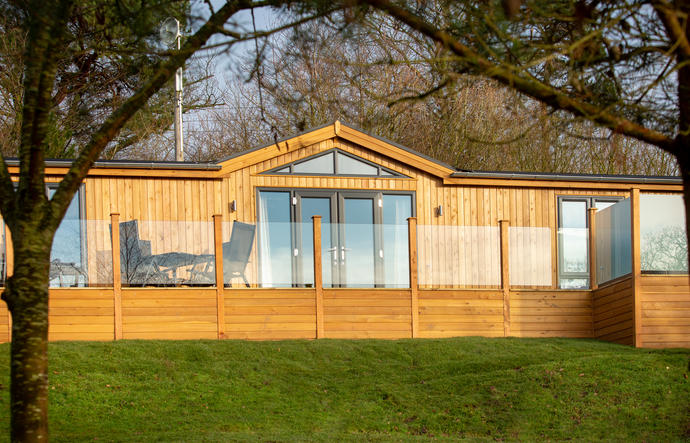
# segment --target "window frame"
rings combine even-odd
[[[338,148],[334,148],[285,164],[260,173],[267,175],[287,175],[310,176],[339,177],[385,178],[411,178],[407,176],[391,169],[360,157],[356,155],[342,150]],[[316,173],[294,172],[294,166],[329,154],[333,154],[333,167],[334,173]],[[338,153],[355,160],[376,168],[378,173],[376,175],[360,174],[346,174],[338,173],[339,166]],[[287,168],[289,172],[278,172]],[[383,174],[384,170],[386,174]]]
[[[556,232],[558,233],[563,226],[562,202],[585,202],[585,228],[589,230],[590,226],[589,219],[589,209],[594,208],[597,202],[610,202],[614,204],[625,199],[625,197],[621,196],[581,195],[559,195],[557,198],[557,221]],[[588,283],[587,286],[577,289],[587,289],[592,287],[591,275],[589,271],[590,267],[590,260],[589,241],[587,241],[586,248],[586,272],[567,272],[563,271],[563,240],[561,236],[557,235],[557,288],[562,289],[560,281],[570,279],[586,279]]]
[[[340,201],[344,195],[350,198],[361,196],[365,198],[373,197],[376,202],[380,200],[382,205],[374,204],[374,229],[376,230],[375,239],[378,248],[382,247],[380,243],[383,239],[382,231],[383,221],[383,195],[405,195],[411,197],[411,216],[416,218],[417,210],[417,204],[416,191],[410,190],[362,190],[342,188],[292,188],[257,186],[255,190],[256,219],[258,225],[261,221],[260,198],[261,192],[284,192],[289,195],[291,234],[291,251],[302,246],[302,233],[298,231],[296,224],[302,220],[301,205],[295,204],[296,198],[304,196],[311,197],[323,197],[335,195],[335,204],[340,206]],[[301,262],[296,260],[293,252],[291,267],[294,281],[300,280],[302,274]],[[376,259],[377,268],[374,288],[385,287],[378,283],[384,266]],[[336,207],[332,207],[332,223],[341,223],[341,215]],[[259,268],[259,279],[263,278]],[[297,284],[293,287],[303,287]],[[257,239],[257,244],[261,241]]]

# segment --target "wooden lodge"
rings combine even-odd
[[[50,340],[197,339],[433,338],[457,336],[572,337],[593,338],[640,347],[690,347],[690,296],[681,179],[674,177],[603,176],[460,171],[407,148],[338,122],[210,164],[115,161],[99,161],[87,177],[55,237],[51,269]],[[47,165],[48,192],[67,170],[68,162],[54,161]],[[11,316],[0,301],[0,342],[11,341]],[[12,274],[12,248],[6,228],[3,243],[3,276]]]

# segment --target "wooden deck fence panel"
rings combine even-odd
[[[566,337],[589,338],[593,337],[592,311],[592,297],[590,291],[524,290],[511,290],[511,335],[518,337]]]
[[[687,275],[683,276],[643,275],[640,282],[641,292],[638,296],[641,304],[641,329],[640,333],[645,347],[657,348],[680,347],[690,347],[690,282]]]
[[[122,295],[123,338],[128,339],[213,339],[218,337],[217,322],[217,301],[215,289],[185,288],[122,288]]]
[[[86,340],[105,341],[114,339],[114,303],[112,289],[90,289],[78,288],[76,289],[51,289],[49,300],[49,332],[48,337],[50,341],[67,340]]]
[[[5,302],[0,299],[0,343],[9,342],[11,333],[10,329],[11,329],[10,315]]]
[[[476,336],[499,337],[504,336],[503,314],[503,290],[486,290],[477,289],[473,290],[419,290],[419,336],[425,338],[434,338],[460,336]]]
[[[386,289],[371,290],[351,289],[324,289],[324,337],[329,338],[408,338],[412,337],[411,328],[410,290]]]
[[[634,330],[633,325],[634,307],[632,278],[628,276],[604,285],[593,291],[593,306],[594,336],[599,339],[627,345],[633,345]]]
[[[316,307],[314,289],[273,288],[269,289],[226,289],[224,290],[225,308],[225,337],[235,339],[264,339],[268,340],[287,339],[316,339]]]

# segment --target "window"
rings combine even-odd
[[[407,219],[413,215],[414,197],[413,193],[315,189],[292,190],[274,189],[263,189],[258,191],[258,235],[260,280],[261,286],[289,286],[308,287],[314,284],[313,255],[312,216],[321,215],[322,227],[321,233],[323,282],[325,287],[409,287],[409,260]]]
[[[83,286],[87,284],[87,265],[86,246],[83,190],[83,185],[75,195],[64,216],[62,221],[55,234],[51,254],[50,287],[73,286]],[[48,189],[48,198],[52,197],[58,187],[50,185]]]
[[[264,172],[264,174],[320,175],[361,176],[406,177],[399,173],[340,150],[338,149],[331,149],[331,150],[285,165]]]
[[[588,209],[593,207],[599,209],[603,209],[614,204],[623,198],[619,197],[561,196],[558,200],[558,253],[559,287],[565,289],[580,289],[590,287],[589,280],[589,236],[588,229],[589,225],[588,214]]]

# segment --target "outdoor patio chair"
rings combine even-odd
[[[253,246],[256,228],[255,224],[249,224],[236,221],[233,224],[230,241],[222,244],[223,256],[223,262],[224,282],[229,283],[233,277],[240,277],[244,280],[246,287],[251,287],[245,275],[245,270],[248,263],[251,252]]]
[[[74,287],[83,286],[87,283],[88,277],[81,267],[72,262],[64,262],[58,259],[53,259],[50,264],[49,279],[53,285],[55,280],[57,280],[58,287],[65,287],[70,286]]]
[[[234,277],[241,277],[247,287],[249,287],[249,282],[244,272],[249,262],[249,256],[252,252],[252,248],[254,245],[254,235],[256,232],[256,225],[235,221],[232,225],[232,231],[229,242],[223,243],[223,279],[225,283],[229,283]]]
[[[137,285],[156,284],[169,284],[169,278],[166,272],[162,271],[157,262],[156,256],[151,255],[151,242],[139,239],[138,220],[131,220],[119,224],[120,238],[120,255],[122,283]]]
[[[253,245],[256,227],[252,224],[235,221],[232,228],[230,241],[222,244],[224,284],[228,286],[232,278],[241,277],[247,287],[251,287],[246,277],[245,271]],[[215,271],[213,266],[212,255],[203,255],[198,257],[200,262],[205,262],[201,269],[192,268],[191,273],[190,284],[207,284],[215,281]]]

